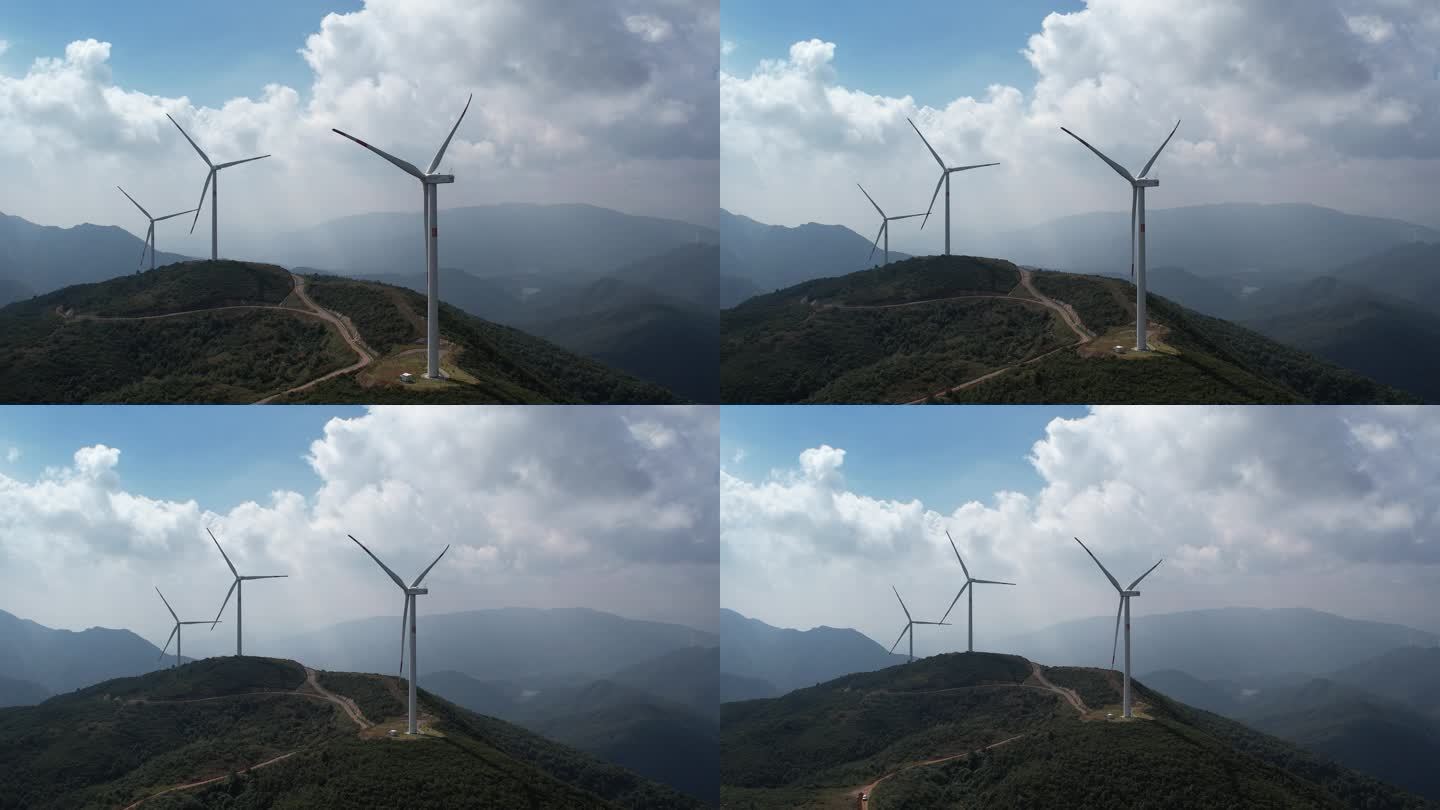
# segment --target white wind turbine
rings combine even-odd
[[[212,225],[212,260],[218,260],[218,171],[245,163],[269,157],[269,154],[214,165],[207,155],[167,112],[167,116],[204,161],[209,169],[200,197],[200,203],[194,211],[196,215],[192,223],[191,234],[198,222],[198,215],[204,204],[205,193],[208,189],[211,193]]]
[[[234,580],[217,615],[215,620],[217,624],[232,593],[237,597],[237,620],[236,657],[243,655],[242,638],[243,616],[243,581],[271,578],[285,578],[289,575],[239,575],[237,571],[208,527],[207,531],[234,576]]]
[[[1077,541],[1102,571],[1119,594],[1115,633],[1115,638],[1112,642],[1112,670],[1115,662],[1116,646],[1118,642],[1121,613],[1124,613],[1125,643],[1122,713],[1125,718],[1132,718],[1131,683],[1131,659],[1130,598],[1141,594],[1133,589],[1164,560],[1158,562],[1130,584],[1128,588],[1121,588],[1118,582],[1077,536]]]
[[[990,584],[1015,585],[1015,583],[972,578],[970,575],[956,546],[947,529],[946,534],[966,577],[966,582],[962,587],[942,618],[942,624],[959,599],[968,589],[970,594],[968,605],[969,630],[967,648],[967,652],[973,652],[973,603],[974,589],[969,586],[976,584]]]
[[[208,624],[212,625],[217,622],[207,621],[181,621],[175,613],[157,586],[156,590],[162,600],[176,622],[158,659],[163,659],[172,639],[176,644],[176,668],[182,664],[181,646],[181,627],[185,625],[195,625]]]
[[[944,255],[950,255],[951,250],[950,245],[951,230],[950,217],[950,175],[954,173],[984,167],[1001,165],[997,162],[954,167],[947,167],[938,154],[928,142],[913,121],[907,118],[907,120],[940,166],[942,173],[934,192],[921,227],[923,229],[942,185],[944,186],[946,196],[945,203],[945,242]]]
[[[418,734],[417,715],[417,677],[418,669],[416,661],[416,617],[417,607],[415,596],[428,594],[428,589],[419,587],[420,583],[440,559],[448,551],[449,545],[415,579],[409,586],[353,536],[348,536],[380,566],[402,591],[405,596],[404,610],[402,614],[402,637],[400,671],[402,677],[406,660],[405,649],[405,640],[408,620],[409,658],[411,674],[408,687],[408,734]]]
[[[1146,175],[1181,123],[1177,120],[1175,127],[1145,165],[1138,178],[1065,127],[1060,128],[1092,151],[1129,182],[1132,188],[1132,207],[1130,245],[1132,254],[1131,277],[1136,286],[1137,294],[1136,351],[1148,351],[1147,335],[1146,274],[1145,188],[1159,186],[1158,178],[1147,179]],[[1138,240],[1136,229],[1138,220]]]
[[[419,180],[422,185],[427,283],[427,378],[441,380],[439,327],[438,210],[436,185],[454,183],[454,175],[435,173],[473,98],[471,93],[461,115],[424,173],[412,164],[387,153],[338,129],[332,131],[368,149]]]
[[[913,645],[913,627],[916,625],[946,625],[943,621],[939,622],[921,621],[914,620],[909,613],[900,596],[897,589],[892,584],[892,590],[894,590],[897,597],[907,618],[907,622],[905,628],[892,646],[890,652],[893,653],[895,648],[902,639],[909,633],[909,661],[913,662],[914,658]]]
[[[159,217],[153,217],[130,195],[117,185],[118,189],[145,215],[149,222],[139,266],[143,266],[147,248],[151,258],[151,270],[155,269],[155,223],[196,211],[196,209],[192,209]]]
[[[871,203],[880,214],[882,218],[882,224],[871,251],[870,258],[872,258],[875,251],[880,244],[881,237],[884,237],[884,264],[888,266],[888,225],[890,221],[916,217],[925,215],[919,213],[902,215],[893,217],[887,216],[869,194],[857,182],[857,185]]]

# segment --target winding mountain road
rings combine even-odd
[[[876,787],[893,776],[910,769],[930,766],[943,763],[1001,746],[1029,735],[1020,734],[975,750],[942,756],[931,759],[910,763],[885,774],[874,781],[857,789],[853,793],[860,807],[865,807],[861,797],[871,797]],[[1023,688],[1040,689],[1051,692],[1059,696],[1077,711],[1083,720],[1089,709],[1075,690],[1057,686],[1047,679],[1042,668],[1034,662],[1029,662],[1032,669],[1032,677],[1038,684],[1013,684]],[[957,691],[968,691],[979,687],[971,686],[915,692],[901,692],[889,694],[932,694]],[[1004,686],[1008,684],[995,684],[995,686]]]
[[[328,701],[340,707],[347,717],[363,731],[374,726],[366,718],[352,699],[332,693],[319,684],[316,673],[313,669],[306,667],[306,681],[301,688],[289,691],[248,692],[203,698],[168,700],[134,700],[130,703],[192,703],[258,695],[281,696],[297,696]],[[227,774],[167,788],[127,805],[123,810],[131,810],[152,799],[174,792],[196,788],[218,782],[228,778]],[[304,751],[307,745],[239,770],[235,773],[248,773],[275,764]]]
[[[375,360],[378,355],[370,348],[349,320],[315,303],[306,292],[303,277],[290,272],[293,293],[305,308],[301,309],[279,305],[233,305],[140,316],[109,316],[81,314],[56,306],[56,313],[66,320],[87,320],[111,322],[130,321],[146,321],[235,310],[270,310],[319,319],[333,326],[347,345],[359,358],[355,364],[325,374],[304,383],[257,400],[254,404],[267,404],[280,397],[305,390],[334,378],[359,371]]]

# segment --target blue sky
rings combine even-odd
[[[70,2],[62,15],[47,3],[7,3],[0,21],[0,38],[9,42],[9,50],[0,57],[0,69],[12,75],[22,72],[36,57],[57,57],[71,41],[90,38],[124,45],[113,52],[111,63],[116,84],[170,97],[187,96],[195,103],[214,107],[233,97],[258,96],[265,83],[278,82],[307,93],[312,73],[298,52],[328,12],[347,13],[362,8],[360,0],[293,0],[253,3],[214,3],[189,0],[147,0],[142,9],[135,5],[94,0]]]
[[[324,424],[333,417],[353,417],[365,412],[360,407],[289,406],[276,408],[167,406],[86,406],[46,407],[0,406],[0,474],[32,481],[47,467],[69,467],[78,448],[99,444],[121,449],[118,472],[126,489],[162,500],[196,500],[202,508],[222,511],[250,499],[266,504],[270,493],[278,488],[311,495],[321,482],[305,460],[311,442],[322,437]],[[18,461],[7,461],[11,447],[20,450]]]
[[[728,73],[747,75],[760,59],[783,58],[793,42],[814,38],[838,43],[845,51],[838,68],[840,84],[887,96],[912,95],[918,103],[940,106],[960,96],[981,96],[992,82],[1025,88],[1034,82],[1035,72],[1020,53],[1047,13],[1076,11],[1085,5],[1078,0],[1008,0],[1004,2],[956,2],[952,0],[910,0],[902,4],[792,0],[781,3],[764,0],[724,0],[722,12],[722,38],[736,47],[722,62]]]
[[[898,410],[892,406],[822,406],[793,407],[735,406],[721,409],[721,458],[727,472],[755,482],[774,469],[796,469],[800,452],[825,444],[847,451],[843,472],[851,489],[877,498],[907,501],[918,497],[928,508],[948,512],[972,499],[988,503],[995,492],[1003,490],[1034,492],[1043,482],[1027,459],[1034,443],[1044,437],[1044,428],[1053,418],[1074,418],[1086,414],[1086,407],[1012,406],[967,406],[959,408],[913,408]],[[744,451],[737,463],[737,451]]]

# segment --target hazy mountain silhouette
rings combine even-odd
[[[36,224],[21,218],[0,213],[0,304],[72,285],[99,281],[136,272],[139,266],[144,241],[121,227],[85,224],[64,228]],[[158,250],[156,257],[157,267],[185,260],[185,256]],[[145,268],[150,266],[147,253]]]
[[[884,260],[878,250],[871,256],[872,240],[843,226],[811,223],[792,228],[766,224],[721,209],[720,239],[727,255],[723,254],[720,268],[723,275],[745,280],[756,287],[756,292],[766,292],[789,287],[810,279],[842,275],[876,266]],[[906,254],[892,248],[890,255],[891,262],[910,257]]]
[[[129,630],[94,627],[80,632],[51,628],[0,610],[0,676],[33,683],[52,693],[68,692],[106,679],[136,675],[167,667],[173,662],[173,654],[163,662],[158,659],[162,650]]]
[[[778,692],[783,693],[849,673],[876,670],[905,660],[904,656],[892,655],[878,643],[855,630],[846,628],[819,627],[804,631],[778,628],[722,607],[720,611],[720,669],[724,673],[767,682]]]

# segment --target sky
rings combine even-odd
[[[329,130],[338,127],[422,167],[427,166],[473,91],[475,98],[440,167],[458,177],[439,194],[444,208],[507,202],[583,203],[713,225],[718,184],[717,82],[719,13],[717,0],[601,0],[579,4],[558,0],[315,0],[222,4],[162,0],[145,8],[87,0],[56,14],[52,3],[6,2],[0,33],[0,211],[46,225],[108,224],[144,235],[146,220],[114,188],[120,184],[153,213],[183,211],[196,205],[207,170],[165,115],[170,113],[218,163],[269,153],[272,158],[221,172],[221,234],[289,230],[351,214],[416,209],[415,180]],[[175,220],[160,225],[163,249],[200,254],[208,245],[208,229]]]
[[[905,622],[890,586],[897,587],[916,619],[938,620],[964,580],[945,533],[948,529],[973,576],[1019,583],[976,591],[976,645],[1078,618],[1112,615],[1113,589],[1072,537],[1083,539],[1118,579],[1129,582],[1162,558],[1166,561],[1148,577],[1135,616],[1231,606],[1305,608],[1440,632],[1440,409],[1418,407],[1113,406],[1089,408],[966,407],[918,409],[811,406],[804,408],[725,408],[721,418],[720,605],[779,627],[853,627],[882,643],[892,640]],[[962,624],[952,633],[916,634],[917,655],[964,648]]]
[[[263,655],[263,640],[399,610],[392,582],[345,537],[352,533],[402,575],[414,576],[449,543],[450,551],[428,577],[427,613],[507,607],[586,607],[632,618],[672,622],[715,631],[718,578],[717,407],[578,407],[432,406],[344,408],[317,406],[271,408],[76,406],[60,408],[0,408],[0,609],[51,627],[79,630],[94,626],[129,629],[160,645],[172,627],[152,587],[159,586],[183,618],[212,618],[232,581],[206,530],[210,526],[241,573],[290,575],[246,590],[246,635]],[[196,654],[221,653],[228,637],[194,641]]]
[[[1430,0],[1098,0],[1084,2],[946,3],[930,0],[883,5],[855,2],[773,4],[738,0],[726,3],[721,28],[721,206],[763,222],[791,226],[812,222],[842,224],[869,236],[878,217],[854,185],[860,181],[890,215],[927,209],[940,169],[906,120],[911,117],[947,165],[1002,164],[951,175],[954,234],[1020,228],[1070,214],[1127,209],[1125,181],[1059,128],[1066,126],[1136,173],[1180,120],[1180,128],[1151,171],[1162,183],[1146,195],[1149,209],[1224,202],[1300,202],[1440,227],[1440,6]],[[933,219],[921,232],[918,220],[896,225],[891,248],[913,252],[939,252],[944,229]]]

